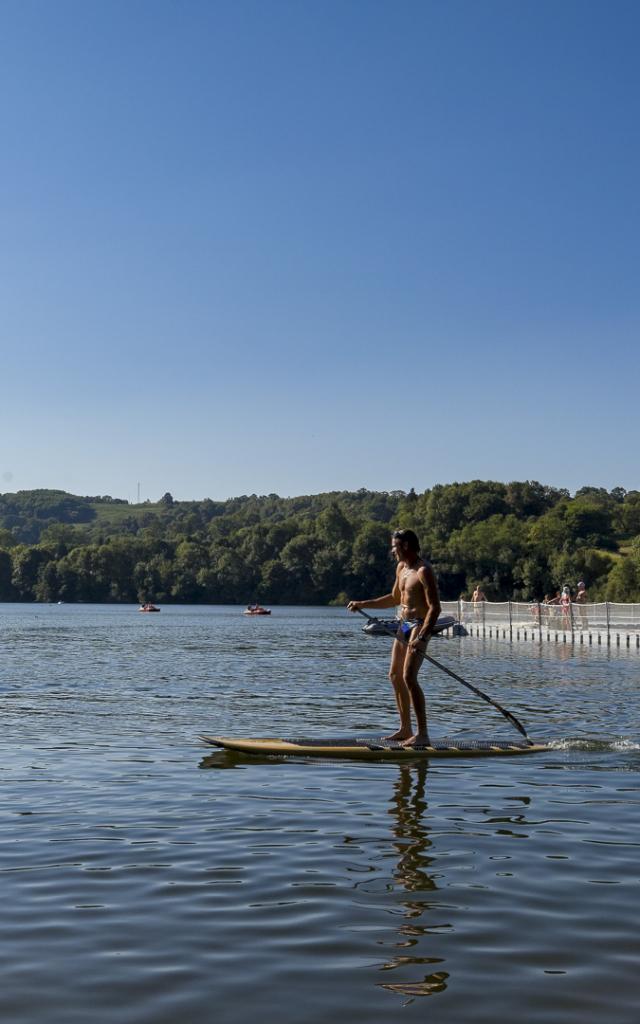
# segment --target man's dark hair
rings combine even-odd
[[[419,552],[420,550],[420,542],[415,532],[409,529],[403,529],[401,530],[395,530],[392,535],[393,538],[409,545],[412,550]]]

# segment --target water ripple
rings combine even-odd
[[[529,758],[367,764],[235,757],[206,750],[195,740],[199,732],[287,735],[373,732],[387,729],[394,719],[384,638],[365,638],[358,623],[338,609],[277,609],[267,621],[244,620],[239,609],[163,609],[162,616],[140,617],[134,608],[2,606],[0,697],[4,703],[5,741],[0,756],[3,897],[1,1020],[50,1024],[163,1024],[212,1018],[242,1024],[265,1011],[289,1024],[325,1024],[332,1014],[380,1024],[400,1009],[410,1016],[432,1011],[438,1023],[490,1024],[499,1015],[525,1015],[535,1024],[626,1024],[635,1018],[639,826],[638,655],[466,641],[441,641],[435,656],[518,714],[533,735],[551,740],[551,751]],[[433,734],[512,737],[506,721],[435,669],[424,672]]]

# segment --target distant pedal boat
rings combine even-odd
[[[258,605],[253,606],[249,606],[243,613],[245,615],[271,615],[271,610]]]
[[[150,603],[145,604],[140,606],[139,609],[140,612],[160,612],[161,610],[160,608]]]

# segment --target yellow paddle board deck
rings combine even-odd
[[[529,754],[550,750],[547,744],[522,741],[484,740],[465,738],[445,738],[431,741],[430,746],[416,747],[403,747],[400,743],[377,736],[326,738],[296,738],[290,739],[229,737],[202,735],[201,739],[210,745],[230,751],[253,755],[276,755],[368,760],[402,760],[414,758],[503,756]]]

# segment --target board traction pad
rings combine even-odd
[[[408,749],[399,741],[388,740],[380,737],[345,737],[343,738],[315,739],[301,738],[283,739],[282,742],[308,747],[336,747],[340,748],[357,747],[366,747],[367,749],[396,750],[402,751]],[[474,739],[454,739],[446,737],[438,740],[434,740],[423,746],[417,746],[413,749],[423,749],[446,750],[456,749],[465,750],[515,749],[527,748],[531,745],[524,741],[482,740]]]

